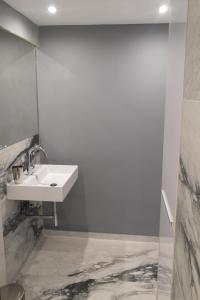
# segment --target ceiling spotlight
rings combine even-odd
[[[164,14],[167,13],[167,12],[169,9],[167,5],[162,5],[161,7],[160,5],[159,12],[160,14]]]
[[[48,8],[48,12],[51,14],[55,14],[57,12],[57,8],[54,6],[49,6]]]

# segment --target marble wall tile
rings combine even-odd
[[[193,192],[196,192],[196,190],[200,184],[200,151],[199,153],[200,145],[200,103],[196,101],[184,101],[183,107],[182,124],[182,132],[181,143],[180,156],[181,160],[180,171],[180,175],[186,171],[187,172],[188,188],[192,189]],[[185,168],[185,171],[181,168]]]
[[[19,209],[19,203],[15,201],[7,201],[6,192],[6,182],[10,180],[12,180],[11,169],[12,164],[15,163],[18,158],[23,158],[25,154],[27,149],[32,146],[35,142],[35,139],[31,138],[29,138],[24,140],[10,146],[0,151],[0,205],[2,222],[5,223],[6,219],[13,215],[17,213]]]
[[[180,168],[178,194],[178,200],[176,226],[175,243],[175,253],[176,275],[174,272],[174,280],[178,277],[183,295],[183,299],[197,300],[200,299],[200,217],[200,140],[200,102],[196,101],[185,101],[183,107],[182,133],[180,157]],[[173,300],[179,300],[178,285],[173,284]]]
[[[22,266],[30,254],[32,250],[36,243],[37,237],[34,233],[34,231],[32,225],[32,218],[27,218],[21,222],[14,231],[9,232],[9,234],[5,237],[4,238],[5,252],[6,266],[7,278],[7,282],[10,282],[15,281],[18,274]]]
[[[8,147],[0,151],[0,257],[1,261],[0,272],[0,285],[2,285],[6,282],[10,282],[14,280],[21,267],[27,258],[35,243],[42,225],[40,220],[33,220],[32,218],[20,217],[20,202],[7,200],[6,193],[6,182],[12,179],[11,167],[18,159],[23,161],[25,157],[27,150],[36,143],[38,143],[38,136],[29,138]]]
[[[200,299],[200,116],[200,64],[200,0],[189,0],[188,20],[186,46],[185,76],[184,89],[184,96],[181,143],[180,156],[180,165],[178,191],[178,200],[176,226],[175,241],[175,249],[174,268],[173,281],[172,300],[195,300]]]
[[[199,69],[200,53],[199,48],[200,50],[200,36],[199,32],[200,24],[200,0],[189,0],[188,23],[187,36],[186,51],[185,72],[184,93],[184,97],[187,99],[200,100],[200,74]]]
[[[194,212],[196,205],[193,196],[188,188],[181,183],[179,187],[178,208],[177,218],[176,235],[175,258],[175,263],[177,267],[177,274],[174,274],[175,277],[178,276],[182,291],[184,299],[196,300],[200,298],[200,286],[199,277],[200,259],[199,243],[197,235],[199,230],[195,228],[198,222],[197,214],[193,217]],[[173,292],[176,296],[177,292],[178,286],[174,284],[173,287]],[[180,298],[174,298],[174,300],[178,300]]]

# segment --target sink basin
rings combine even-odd
[[[22,179],[22,183],[16,185],[13,180],[12,182],[7,184],[7,198],[10,200],[21,200],[47,202],[63,202],[65,198],[78,178],[78,166],[68,165],[36,165],[31,175],[24,175]]]

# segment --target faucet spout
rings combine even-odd
[[[31,175],[31,168],[34,168],[35,164],[34,166],[34,158],[36,154],[36,153],[41,152],[42,152],[44,156],[46,159],[47,162],[48,160],[48,156],[44,148],[40,145],[36,145],[32,147],[28,152],[28,164],[27,169],[28,175]]]

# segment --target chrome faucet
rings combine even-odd
[[[46,152],[44,148],[40,145],[36,145],[32,147],[28,152],[28,162],[27,171],[28,175],[31,175],[31,168],[34,168],[35,167],[34,162],[34,157],[36,153],[41,152],[42,152],[48,162],[48,157]]]

